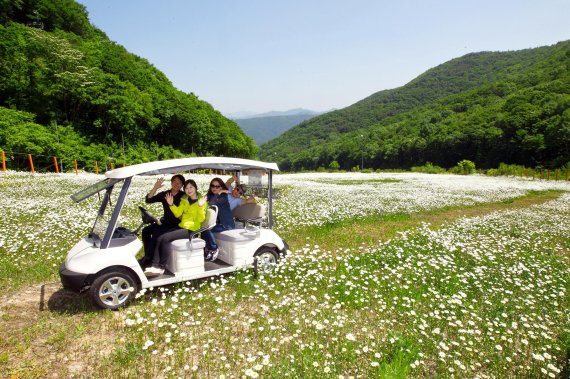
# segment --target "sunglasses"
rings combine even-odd
[[[219,185],[212,185],[209,187],[214,188],[221,188],[221,186]]]
[[[237,187],[233,189],[236,191],[241,195],[243,194],[243,192],[239,187],[238,189]]]

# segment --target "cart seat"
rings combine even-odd
[[[263,204],[255,203],[246,203],[235,208],[232,212],[234,218],[236,222],[236,229],[243,228],[248,224],[260,225],[262,220],[265,216],[265,207]]]
[[[222,231],[215,234],[216,240],[232,242],[245,242],[256,238],[259,234],[259,230],[261,222],[265,216],[265,207],[263,204],[253,203],[248,203],[239,206],[234,209],[232,213],[236,221],[236,225],[235,229]]]
[[[172,254],[168,257],[168,261],[166,266],[168,270],[178,276],[196,274],[204,271],[204,256],[205,240],[195,237],[201,232],[212,228],[216,225],[217,211],[217,206],[210,206],[206,212],[206,217],[198,231],[193,232],[189,231],[189,238],[176,240],[171,242],[171,246]]]

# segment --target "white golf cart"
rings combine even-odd
[[[105,173],[105,179],[72,195],[72,199],[79,202],[104,191],[96,220],[90,234],[81,240],[69,251],[65,262],[60,265],[59,271],[62,284],[66,288],[82,292],[88,290],[95,304],[101,308],[116,309],[127,304],[135,295],[139,289],[154,287],[233,272],[243,267],[252,266],[257,273],[266,273],[273,270],[280,257],[286,255],[289,247],[272,229],[272,173],[279,170],[276,164],[244,159],[215,157],[199,157],[150,162],[116,169]],[[214,234],[220,251],[217,261],[204,261],[204,240],[197,238],[197,233],[189,234],[189,239],[172,241],[172,252],[164,274],[153,278],[147,278],[135,257],[143,246],[137,235],[144,224],[158,221],[140,206],[143,222],[136,230],[132,231],[119,226],[119,220],[133,177],[140,175],[171,174],[203,169],[222,170],[229,175],[251,175],[258,187],[267,191],[267,208],[261,204],[244,204],[234,209],[233,214],[236,219],[236,229]],[[217,208],[211,206],[199,232],[213,227],[216,222]],[[111,196],[114,189],[119,192],[117,196]],[[262,183],[265,175],[267,184]]]

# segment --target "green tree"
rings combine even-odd
[[[455,173],[459,174],[466,175],[472,174],[476,172],[476,168],[475,163],[469,160],[463,160],[459,162],[458,162],[456,166],[451,170]]]
[[[339,163],[335,160],[333,160],[329,165],[329,170],[333,171],[337,171],[341,168],[340,167]]]

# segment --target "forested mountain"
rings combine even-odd
[[[164,74],[144,59],[128,52],[125,48],[109,40],[104,32],[91,25],[85,7],[71,0],[0,0],[0,148],[14,154],[32,153],[50,160],[53,154],[66,159],[78,159],[81,165],[88,166],[95,160],[103,161],[113,156],[116,163],[134,163],[146,160],[194,154],[254,157],[257,153],[257,147],[252,139],[245,135],[234,121],[228,119],[194,94],[177,90]]]
[[[454,166],[461,159],[473,160],[480,167],[497,167],[500,162],[520,164],[530,166],[559,166],[570,162],[570,40],[552,46],[509,52],[485,52],[468,54],[431,69],[402,87],[378,92],[349,107],[322,115],[300,124],[259,148],[262,159],[276,159],[283,170],[299,170],[326,167],[335,159],[344,170],[363,164],[368,168],[404,168],[429,162],[444,167]]]
[[[248,118],[236,119],[234,120],[242,129],[250,137],[259,145],[277,137],[294,126],[302,122],[315,116],[318,113],[312,112],[310,113],[303,113],[290,115],[258,116]]]

